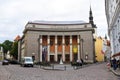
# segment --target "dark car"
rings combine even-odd
[[[3,60],[2,63],[2,65],[9,65],[9,61],[7,60]]]
[[[12,64],[18,64],[20,63],[16,60],[10,60],[9,63]]]

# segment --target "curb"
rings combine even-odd
[[[116,71],[111,68],[110,69],[112,72],[113,73],[117,76],[119,76],[120,78],[120,74],[116,72]]]

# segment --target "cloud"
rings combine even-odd
[[[61,20],[65,21],[69,20],[71,21],[78,20],[82,20],[86,22],[89,22],[89,16],[90,2],[91,4],[91,5],[93,13],[95,23],[98,27],[97,33],[100,35],[103,35],[107,33],[106,27],[107,27],[106,19],[104,9],[104,0],[91,0],[91,3],[90,0],[2,0],[4,1],[0,1],[0,8],[1,12],[0,19],[0,42],[2,42],[7,39],[14,40],[14,38],[18,35],[22,35],[23,29],[24,31],[25,26],[28,21],[41,20],[54,20],[56,21]],[[106,33],[100,33],[100,30],[104,31]]]

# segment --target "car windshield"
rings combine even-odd
[[[26,59],[27,62],[32,62],[32,59]]]

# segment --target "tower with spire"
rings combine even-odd
[[[89,18],[89,22],[92,26],[94,29],[94,35],[93,33],[94,39],[97,35],[97,28],[95,24],[94,24],[92,11],[91,6],[90,4]]]
[[[95,28],[96,28],[96,25],[94,24],[92,12],[91,6],[90,5],[89,17],[89,23],[91,23],[92,27]]]
[[[89,23],[94,24],[93,19],[91,7],[90,5],[89,17]]]

